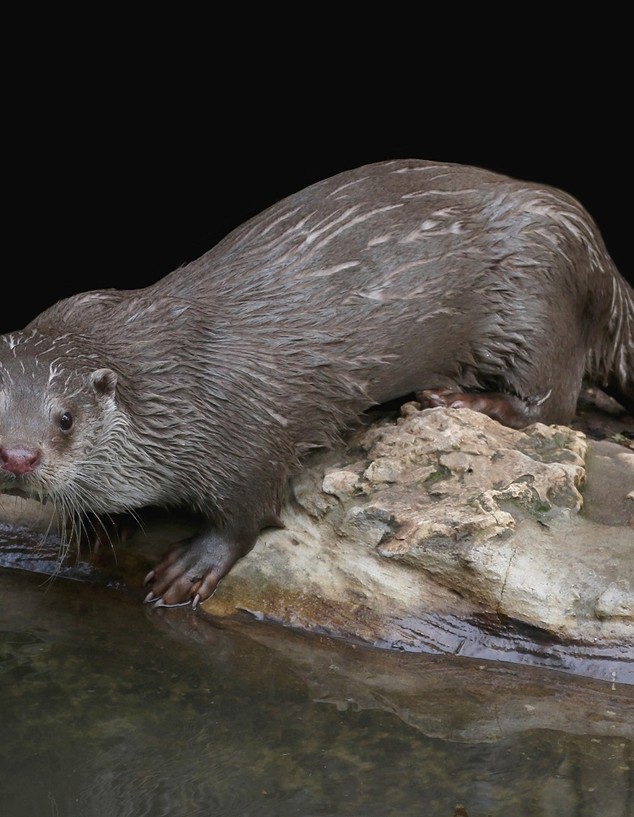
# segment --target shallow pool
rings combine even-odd
[[[123,591],[3,568],[0,572],[2,603],[0,611],[0,813],[5,817],[117,817],[217,815],[231,817],[451,817],[460,803],[470,817],[574,817],[631,817],[634,813],[634,686],[581,678],[555,671],[456,657],[424,656],[368,649],[277,630],[262,623],[219,625],[190,610],[154,610]]]

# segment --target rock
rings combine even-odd
[[[582,432],[565,427],[536,424],[520,432],[469,410],[421,409],[414,403],[404,405],[398,419],[384,418],[349,436],[346,447],[313,456],[292,484],[292,494],[281,515],[285,528],[265,531],[252,552],[238,563],[203,609],[214,616],[229,616],[241,611],[291,627],[398,649],[481,654],[481,621],[487,621],[487,649],[508,657],[508,644],[532,633],[530,649],[541,652],[535,643],[551,643],[550,659],[566,664],[563,645],[574,646],[566,655],[614,657],[634,672],[634,531],[630,525],[634,479],[634,451],[608,441],[589,441]]]

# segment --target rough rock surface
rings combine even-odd
[[[590,442],[582,432],[565,427],[536,424],[523,431],[509,429],[483,415],[468,410],[420,409],[416,403],[405,404],[398,419],[385,418],[352,435],[346,448],[316,455],[292,484],[292,496],[283,511],[284,528],[265,531],[253,551],[235,567],[203,609],[220,617],[242,611],[298,629],[327,633],[381,646],[480,655],[489,650],[508,658],[521,660],[521,652],[535,650],[534,641],[550,637],[550,659],[566,664],[564,644],[575,644],[588,662],[608,656],[634,661],[634,451],[613,442]]]

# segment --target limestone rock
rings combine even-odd
[[[353,434],[343,449],[314,455],[292,484],[292,493],[282,515],[285,528],[263,532],[254,550],[237,565],[203,608],[210,614],[224,616],[242,611],[292,627],[401,649],[469,652],[477,638],[471,627],[477,622],[503,622],[491,636],[488,646],[521,637],[521,626],[551,636],[553,644],[598,645],[633,663],[627,671],[634,672],[634,531],[628,523],[634,503],[627,497],[634,486],[634,452],[612,443],[589,442],[584,434],[567,427],[535,425],[518,432],[470,410],[421,409],[414,403],[405,405],[398,419],[385,418]],[[610,486],[608,519],[603,488]],[[588,478],[594,473],[595,484],[588,490]]]

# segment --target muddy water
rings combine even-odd
[[[517,665],[452,657],[412,655],[354,647],[273,629],[261,623],[222,625],[187,610],[153,610],[125,591],[59,578],[53,582],[32,573],[5,569],[0,570],[0,813],[5,817],[119,817],[216,815],[234,817],[451,817],[460,803],[470,817],[632,817],[634,813],[634,686]]]

